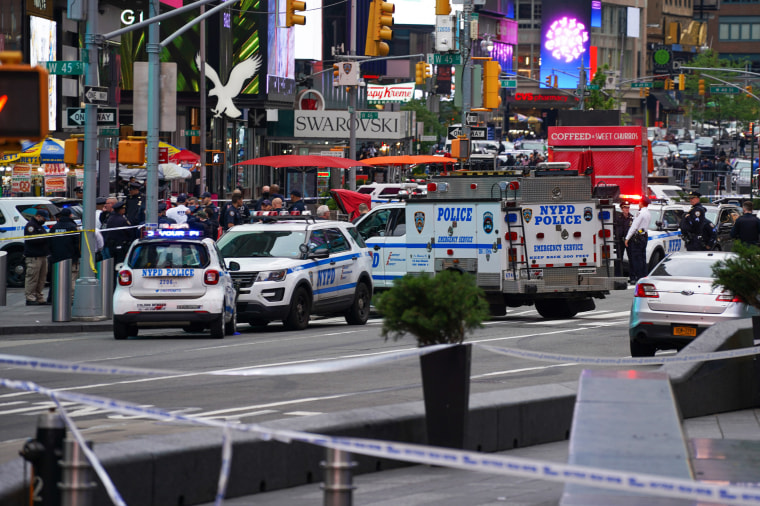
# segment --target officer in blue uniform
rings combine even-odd
[[[704,251],[708,249],[707,246],[708,238],[704,232],[707,223],[706,210],[700,201],[701,194],[694,191],[689,194],[690,203],[692,207],[682,220],[680,227],[687,251]]]

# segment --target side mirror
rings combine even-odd
[[[231,271],[239,271],[241,267],[239,263],[235,261],[229,261],[228,264],[228,270]]]
[[[315,251],[311,251],[309,252],[307,257],[310,259],[325,259],[329,257],[329,253],[330,252],[325,249],[320,249],[322,250]]]
[[[663,222],[661,221],[656,221],[655,224],[656,225],[658,230],[662,231],[663,229]]]

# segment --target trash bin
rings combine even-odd
[[[112,304],[114,288],[114,258],[110,257],[102,260],[98,263],[97,271],[101,286],[103,317],[112,318],[113,314],[113,308]]]
[[[72,302],[71,298],[72,292],[71,275],[72,259],[66,259],[53,264],[51,289],[52,293],[52,322],[64,322],[71,321],[71,308]]]

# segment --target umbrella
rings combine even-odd
[[[523,122],[527,121],[528,117],[524,115],[517,113],[514,114],[514,115],[510,117],[510,120],[518,122]]]
[[[192,176],[191,172],[174,163],[158,164],[158,179],[163,179],[167,180],[176,179],[186,179]],[[124,178],[134,177],[141,180],[147,178],[147,169],[139,168],[121,168],[125,166],[121,165],[119,167],[119,174]]]
[[[26,143],[26,148],[20,152],[7,154],[1,158],[0,163],[15,163],[35,165],[39,165],[47,163],[62,163],[64,158],[64,141],[50,137],[48,137],[42,141],[35,143]]]
[[[200,156],[192,151],[185,149],[183,149],[172,155],[169,157],[169,161],[175,163],[189,162],[190,163],[198,163],[200,160]]]
[[[412,165],[425,163],[430,164],[441,163],[439,164],[455,163],[457,160],[453,158],[439,156],[425,155],[399,155],[397,156],[386,156],[373,158],[364,160],[367,164],[375,166],[380,165]]]
[[[527,119],[527,122],[530,123],[542,123],[543,121],[542,119],[537,117],[531,116],[530,115]]]
[[[168,156],[171,157],[175,155],[181,151],[180,148],[178,148],[172,145],[162,141],[159,141],[158,147],[161,148],[167,148],[168,152]]]
[[[341,157],[337,157],[317,155],[277,155],[255,158],[237,163],[236,165],[265,165],[273,167],[317,167],[340,168],[347,168],[359,166],[368,166],[368,164],[363,162]]]

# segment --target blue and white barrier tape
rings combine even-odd
[[[518,476],[650,495],[730,505],[760,505],[760,489],[711,483],[639,473],[634,473],[528,459],[404,443],[358,438],[333,437],[296,431],[270,430],[257,425],[227,423],[201,419],[115,400],[47,389],[33,383],[0,379],[0,386],[45,394],[56,400],[64,399],[122,413],[137,414],[158,420],[183,422],[253,433],[264,439],[273,439],[283,442],[298,441],[364,455],[493,474]],[[231,442],[225,433],[227,440],[223,441],[222,458],[217,504],[224,495],[229,474],[231,455]],[[102,468],[95,455],[89,451],[77,430],[75,436],[93,465]],[[65,416],[68,426],[73,427],[71,420]]]
[[[27,369],[59,372],[80,373],[112,375],[141,375],[145,376],[162,375],[179,375],[186,374],[185,372],[162,370],[153,370],[138,368],[114,366],[102,366],[102,365],[41,358],[16,355],[0,354],[0,364],[8,365]]]

